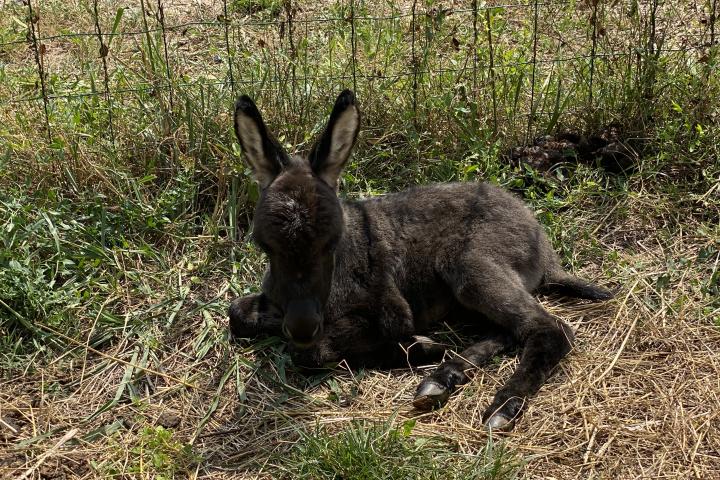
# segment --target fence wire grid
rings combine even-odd
[[[308,114],[323,108],[342,88],[353,87],[368,111],[386,120],[405,119],[415,132],[433,132],[441,123],[464,117],[464,127],[521,141],[575,119],[603,122],[628,113],[638,100],[654,101],[660,91],[691,87],[676,84],[677,72],[702,78],[716,74],[717,26],[717,0],[691,2],[571,0],[516,2],[447,2],[408,0],[398,3],[354,0],[317,2],[263,0],[181,1],[145,0],[121,2],[92,0],[71,4],[54,0],[3,1],[0,40],[0,92],[6,113],[31,108],[39,115],[50,145],[63,136],[84,135],[84,122],[101,126],[112,146],[148,132],[175,138],[202,135],[202,115],[225,113],[238,93],[253,94],[276,121],[307,129]]]

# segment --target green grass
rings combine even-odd
[[[194,453],[191,445],[177,441],[172,431],[159,426],[154,428],[150,427],[143,428],[137,438],[130,443],[117,443],[118,458],[92,459],[93,467],[106,478],[125,475],[155,478],[161,480],[183,477],[191,473],[200,458]],[[130,462],[126,462],[129,456]]]
[[[393,427],[391,422],[353,422],[345,429],[334,435],[319,427],[310,432],[302,432],[301,437],[287,457],[279,461],[280,471],[284,472],[283,478],[341,479],[351,480],[372,479],[421,479],[426,480],[451,478],[456,479],[510,480],[515,478],[520,465],[518,459],[500,443],[489,440],[484,449],[474,454],[465,454],[455,451],[455,447],[442,438],[411,436],[416,421],[405,421],[400,427]]]
[[[283,7],[283,2],[279,0],[235,0],[229,3],[229,8],[233,11],[239,12],[243,14],[251,14],[261,12],[266,14],[272,17],[276,17],[280,12]]]

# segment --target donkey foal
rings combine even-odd
[[[453,183],[425,186],[362,201],[345,201],[337,198],[338,178],[349,157],[359,131],[360,117],[353,93],[345,90],[337,98],[326,128],[305,158],[288,155],[267,129],[255,104],[247,95],[239,98],[235,106],[234,123],[236,135],[261,191],[254,218],[253,240],[267,254],[270,264],[263,281],[262,293],[233,300],[229,310],[231,331],[234,337],[250,337],[261,333],[287,336],[295,363],[313,368],[344,359],[353,364],[389,366],[406,362],[424,362],[442,355],[442,349],[422,334],[447,316],[470,314],[474,322],[484,325],[488,333],[482,340],[441,365],[419,385],[413,404],[418,409],[430,409],[444,403],[456,387],[469,381],[468,372],[502,352],[517,346],[523,348],[517,369],[484,412],[483,421],[489,429],[511,429],[529,397],[536,393],[573,344],[572,328],[544,310],[531,294],[538,289],[557,290],[587,299],[602,300],[611,298],[611,293],[565,272],[538,222],[520,200],[493,185],[482,183]]]

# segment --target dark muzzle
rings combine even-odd
[[[287,306],[282,328],[285,336],[298,346],[303,347],[308,347],[312,345],[322,333],[322,321],[319,304],[315,299],[291,300]]]

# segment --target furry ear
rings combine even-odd
[[[352,91],[344,90],[337,98],[325,130],[312,148],[308,157],[312,169],[322,180],[333,188],[337,189],[338,179],[348,159],[357,137],[360,124],[360,114],[355,102],[355,97]]]
[[[289,162],[289,157],[274,137],[268,132],[261,115],[255,104],[249,96],[245,95],[239,97],[235,105],[234,118],[234,129],[248,163],[252,170],[254,176],[261,188],[266,188]]]

